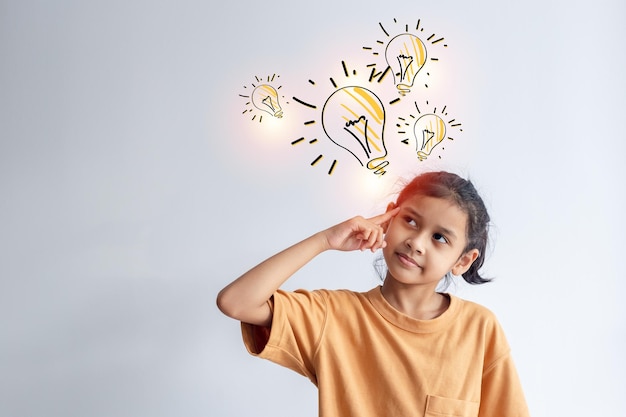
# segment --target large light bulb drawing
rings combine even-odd
[[[263,84],[258,86],[253,90],[252,97],[252,104],[258,109],[264,111],[277,118],[282,118],[283,112],[278,100],[278,93],[271,85]]]
[[[357,86],[347,86],[339,89],[329,96],[322,111],[322,123],[325,133],[332,142],[351,153],[361,164],[371,170],[377,175],[384,175],[386,166],[390,164],[386,160],[387,152],[383,138],[385,119],[385,111],[381,101],[374,93],[365,88]]]
[[[445,137],[446,131],[446,124],[440,117],[434,114],[425,114],[416,120],[413,131],[416,139],[417,147],[417,155],[420,161],[427,159],[433,149],[442,142]]]
[[[426,61],[427,53],[424,43],[416,36],[411,34],[406,33],[395,36],[388,44],[385,50],[385,56],[387,63],[392,70],[394,77],[394,83],[399,93],[403,96],[410,92],[415,80],[416,75],[424,65]]]

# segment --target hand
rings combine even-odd
[[[342,251],[365,250],[369,249],[373,252],[386,246],[384,239],[384,235],[391,219],[400,212],[398,207],[383,214],[367,219],[360,216],[355,217],[332,227],[323,232],[329,249],[341,250]]]

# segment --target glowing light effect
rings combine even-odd
[[[378,175],[384,175],[386,166],[390,163],[386,160],[387,152],[384,140],[385,111],[381,101],[375,94],[366,88],[355,86],[350,86],[337,89],[327,100],[322,111],[322,123],[324,131],[330,140],[353,155],[361,165],[366,167]]]
[[[297,122],[316,129],[292,136],[290,140],[294,149],[315,149],[310,160],[310,166],[327,166],[329,176],[341,165],[338,160],[348,159],[355,168],[354,160],[376,175],[363,175],[372,181],[378,181],[388,170],[390,165],[387,145],[385,141],[386,108],[397,103],[420,86],[422,78],[427,89],[426,77],[431,77],[431,64],[440,60],[434,55],[441,46],[447,47],[443,38],[431,32],[425,32],[419,20],[411,27],[394,19],[392,24],[378,24],[385,36],[372,47],[363,46],[377,59],[366,66],[367,73],[357,76],[357,70],[348,68],[345,61],[341,61],[344,76],[349,81],[337,79],[337,73],[328,78],[333,89],[312,95],[304,99],[293,96],[293,100],[310,112]],[[402,153],[410,159],[416,154],[419,161],[423,161],[445,149],[443,145],[444,139],[455,140],[447,134],[453,128],[461,125],[446,116],[445,107],[437,115],[437,109],[425,114],[421,113],[415,102],[418,116],[399,117],[398,132],[409,136],[401,142],[407,145],[414,139],[415,154],[410,150]],[[252,114],[252,120],[262,121],[265,116],[264,132],[270,129],[285,130],[284,104],[289,104],[276,82],[280,76],[256,77],[247,94],[239,94],[248,100],[243,114]],[[389,146],[396,170],[396,146]],[[309,79],[309,84],[316,86],[315,81]],[[393,77],[393,87],[387,82]],[[359,174],[364,170],[356,168]],[[290,113],[290,123],[294,119]]]

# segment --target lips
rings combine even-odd
[[[401,253],[396,253],[396,255],[402,264],[408,267],[414,267],[421,268],[421,266],[414,260],[409,256],[405,254]]]

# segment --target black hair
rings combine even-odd
[[[398,196],[396,204],[400,205],[403,201],[416,195],[420,195],[446,199],[456,204],[461,210],[467,214],[467,226],[466,235],[467,243],[463,253],[476,248],[480,253],[468,270],[462,274],[465,281],[471,284],[482,284],[492,280],[480,275],[479,270],[484,263],[488,237],[490,218],[484,203],[471,181],[465,179],[453,173],[443,171],[422,173],[406,184]],[[446,279],[450,280],[450,276],[446,275]]]

